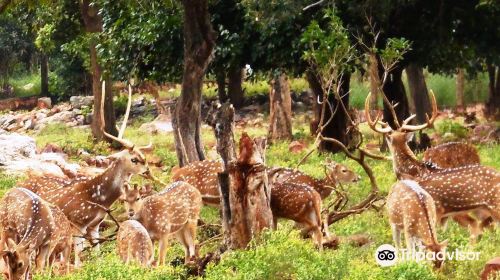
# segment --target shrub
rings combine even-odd
[[[466,127],[459,123],[451,120],[444,120],[441,122],[436,124],[438,133],[444,136],[446,136],[448,140],[454,140],[466,138],[468,134],[468,131]]]

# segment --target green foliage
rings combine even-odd
[[[78,155],[78,150],[82,149],[92,154],[96,154],[96,155],[109,153],[109,145],[104,142],[100,142],[96,143],[92,140],[92,136],[88,130],[71,128],[63,124],[50,124],[40,131],[37,136],[37,147],[43,147],[49,143],[54,143],[63,148],[65,152],[73,156]]]
[[[45,24],[38,32],[38,34],[35,40],[35,44],[37,48],[46,53],[50,52],[51,51],[56,47],[54,42],[51,37],[52,36],[54,32],[56,27],[52,24]]]
[[[160,81],[172,81],[179,80],[182,72],[182,52],[183,48],[182,39],[182,11],[178,2],[154,1],[139,3],[127,1],[117,1],[104,0],[99,1],[104,28],[98,48],[98,55],[115,80],[126,80],[132,76],[141,79]]]
[[[335,15],[334,10],[326,10],[324,18],[327,21],[326,26],[322,28],[318,22],[313,20],[302,35],[301,42],[307,46],[302,57],[312,65],[318,68],[320,73],[327,76],[335,68],[336,73],[341,73],[347,70],[346,68],[352,62],[354,53],[351,44],[348,33],[339,17]]]
[[[403,38],[388,38],[384,48],[377,51],[379,54],[381,62],[385,69],[389,70],[398,62],[403,60],[404,55],[411,50],[411,43]]]
[[[40,93],[40,80],[39,75],[35,74],[22,74],[24,75],[19,75],[9,78],[8,83],[13,87],[15,96],[20,97],[25,97],[37,95]]]
[[[466,138],[468,134],[468,130],[461,124],[452,120],[447,119],[437,124],[437,131],[442,135],[449,135],[450,139],[448,140],[454,140]]]

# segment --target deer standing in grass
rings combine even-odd
[[[37,195],[29,190],[22,188],[13,188],[5,194],[0,205],[0,222],[1,228],[0,253],[7,267],[7,279],[27,279],[31,265],[31,257],[36,255],[36,267],[39,271],[44,268],[54,245],[51,241],[56,226],[54,220],[49,204]]]
[[[125,200],[125,208],[130,217],[136,220],[144,226],[153,242],[159,242],[159,248],[158,265],[164,264],[170,238],[174,234],[184,247],[186,263],[194,261],[197,256],[196,243],[196,230],[202,204],[202,197],[198,189],[187,183],[179,181],[168,185],[164,190],[142,199],[139,192],[124,194],[130,199]],[[127,188],[129,191],[134,189]],[[132,197],[135,193],[135,198]]]
[[[73,250],[73,235],[75,234],[75,230],[70,222],[62,211],[56,206],[51,205],[50,208],[54,219],[55,225],[54,233],[52,237],[52,241],[54,244],[54,248],[50,255],[49,262],[51,266],[55,263],[59,263],[65,270],[66,273],[69,273],[70,269],[70,264],[71,254]]]
[[[411,137],[409,132],[424,129],[431,125],[437,116],[437,106],[434,94],[431,90],[432,116],[425,124],[413,125],[407,124],[416,116],[413,115],[403,121],[398,129],[394,130],[386,123],[379,120],[380,112],[374,121],[370,118],[370,94],[365,100],[365,114],[367,122],[371,129],[386,136],[393,159],[393,167],[398,179],[414,179],[434,198],[438,220],[442,222],[446,220],[445,218],[451,216],[460,224],[470,228],[472,241],[482,232],[482,226],[467,213],[473,211],[479,213],[483,216],[492,216],[494,220],[500,220],[500,174],[494,169],[478,165],[470,165],[457,168],[443,169],[418,160],[408,146],[407,142]]]
[[[144,152],[151,149],[152,145],[142,147],[138,146],[123,138],[130,110],[132,93],[129,87],[129,100],[123,123],[119,132],[118,138],[103,131],[105,136],[123,145],[123,150],[107,157],[112,161],[110,166],[102,173],[93,177],[82,176],[69,181],[63,180],[46,180],[39,178],[33,178],[24,185],[35,191],[39,195],[50,203],[59,207],[70,221],[77,229],[80,235],[84,235],[92,240],[99,239],[99,227],[106,216],[109,208],[122,195],[124,183],[129,180],[132,175],[137,174],[146,177],[151,176]],[[83,249],[84,241],[82,237],[75,237],[75,266],[80,265],[79,254]],[[105,86],[103,81],[103,100],[105,96]]]
[[[128,264],[132,261],[137,261],[141,265],[146,267],[151,265],[154,257],[154,248],[150,237],[147,231],[142,224],[134,220],[128,220],[120,224],[120,228],[117,234],[117,248],[118,254],[124,263]]]
[[[436,225],[437,221],[435,202],[431,195],[426,191],[416,182],[412,180],[401,180],[393,185],[387,199],[387,204],[389,219],[393,233],[394,243],[397,249],[401,248],[401,232],[404,232],[407,247],[410,252],[415,252],[417,244],[421,241],[427,250],[435,253],[442,252],[446,247],[448,241],[438,242],[437,237]],[[437,267],[441,267],[441,262],[434,262]]]

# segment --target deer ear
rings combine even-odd
[[[413,132],[407,132],[406,135],[406,142],[408,142],[412,141],[413,138],[415,133]]]
[[[7,247],[12,250],[13,249],[18,245],[11,239],[7,239]]]

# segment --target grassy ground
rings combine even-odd
[[[17,77],[11,78],[8,83],[13,86],[15,96],[20,97],[27,97],[41,94],[40,93],[40,76],[37,74],[31,74],[29,75],[25,75]]]
[[[357,234],[367,234],[373,242],[360,248],[342,242],[340,248],[336,250],[325,249],[322,253],[314,249],[310,241],[301,239],[291,222],[281,220],[277,231],[265,233],[260,239],[253,242],[249,250],[226,253],[218,265],[212,265],[207,269],[205,277],[209,279],[457,279],[477,279],[484,263],[493,257],[500,255],[500,229],[486,232],[482,239],[474,245],[468,245],[468,232],[451,222],[446,231],[440,230],[439,240],[449,239],[449,250],[461,249],[480,252],[480,261],[449,261],[441,271],[434,271],[430,264],[409,262],[386,268],[379,267],[375,262],[374,255],[376,249],[379,245],[392,242],[391,233],[385,210],[378,212],[371,210],[360,215],[350,217],[331,225],[330,230],[341,237]],[[67,276],[58,278],[51,275],[37,275],[35,279],[189,279],[187,268],[177,264],[183,254],[182,249],[175,241],[166,258],[176,264],[153,269],[143,269],[133,265],[127,266],[121,263],[115,252],[115,246],[113,242],[104,245],[100,252],[94,252],[87,256],[83,268]],[[38,147],[50,142],[59,144],[69,152],[74,153],[79,149],[84,149],[91,153],[100,154],[109,152],[107,144],[91,142],[89,129],[67,128],[61,125],[50,125],[36,136]],[[140,120],[128,126],[126,137],[139,144],[147,144],[151,139],[155,145],[155,154],[161,157],[166,167],[164,171],[156,169],[155,174],[168,183],[170,175],[168,169],[176,164],[176,159],[172,135],[162,136],[145,135],[139,131]],[[284,166],[295,167],[306,151],[292,155],[288,150],[288,143],[280,142],[272,145],[268,148],[266,157],[268,166]],[[352,204],[360,200],[369,192],[369,182],[361,168],[341,155],[337,154],[331,157],[336,161],[344,163],[364,177],[360,183],[348,187]],[[369,161],[374,171],[382,194],[386,195],[390,187],[395,181],[391,163],[386,161]],[[500,146],[497,144],[478,146],[484,164],[500,169]],[[324,174],[320,164],[330,155],[313,153],[306,163],[301,166],[300,170],[319,178]],[[308,136],[303,116],[297,116],[294,120],[294,135],[310,145],[313,139]],[[204,207],[202,211],[202,220],[211,223],[217,223],[219,219],[217,209]],[[0,194],[15,185],[16,181],[20,179],[0,174]],[[209,128],[204,128],[202,134],[208,153],[215,144],[213,133]],[[259,136],[267,134],[264,128],[247,128],[246,131],[252,136]],[[199,229],[199,240],[203,241],[215,233],[205,229]],[[213,243],[202,247],[201,254],[215,250],[219,244]],[[375,136],[371,134],[363,127],[367,141],[373,140]],[[237,130],[238,138],[242,131]]]

